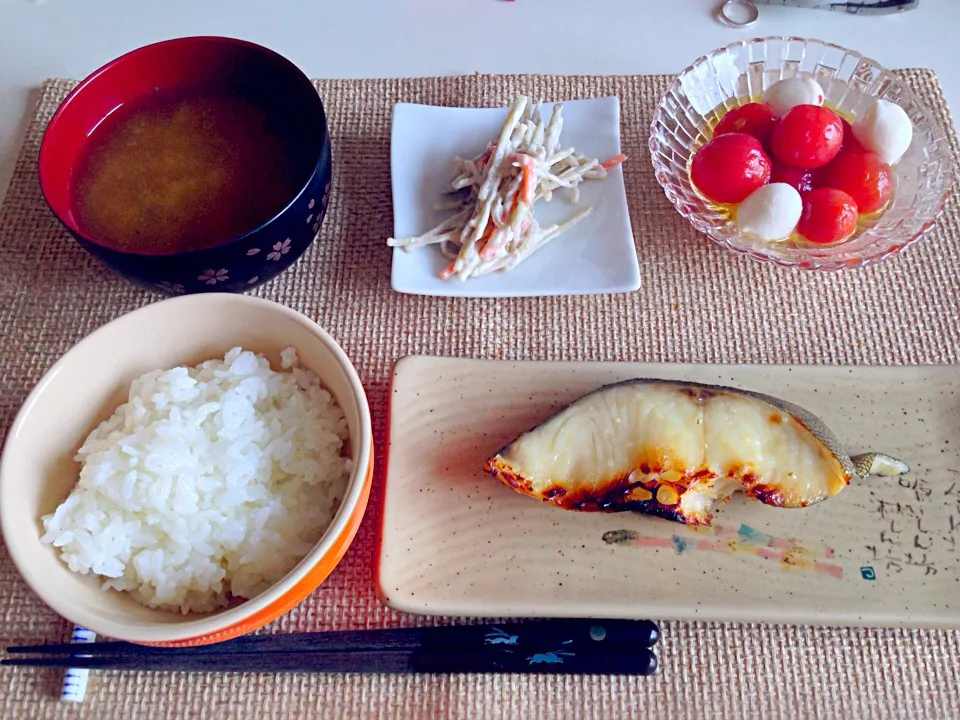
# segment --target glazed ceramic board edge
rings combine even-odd
[[[377,575],[377,590],[385,603],[404,612],[484,617],[535,616],[623,617],[866,626],[960,627],[960,575],[957,544],[960,528],[960,375],[957,366],[826,366],[528,362],[407,357],[395,365],[388,424],[389,443]],[[737,496],[716,512],[712,529],[697,529],[635,513],[580,513],[556,509],[508,489],[479,469],[483,458],[579,396],[606,384],[635,377],[654,377],[729,385],[768,393],[800,405],[820,416],[851,452],[882,449],[909,461],[913,472],[901,478],[871,478],[803,511],[776,509]]]

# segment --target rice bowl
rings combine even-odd
[[[372,429],[366,396],[355,369],[337,342],[311,320],[289,308],[260,298],[213,292],[159,301],[109,322],[73,347],[47,372],[27,398],[9,430],[0,463],[0,518],[4,540],[15,566],[31,589],[59,615],[100,635],[144,644],[187,645],[217,642],[255,630],[298,605],[324,581],[346,553],[361,523],[372,483],[373,457]],[[131,592],[102,587],[107,575],[70,571],[59,549],[40,540],[47,533],[41,518],[55,513],[77,485],[82,465],[75,459],[85,440],[129,398],[133,381],[160,368],[190,367],[223,356],[238,346],[264,357],[274,369],[282,370],[282,353],[296,347],[300,367],[313,373],[341,412],[348,439],[340,450],[346,469],[341,493],[331,490],[301,502],[319,538],[293,542],[286,557],[293,567],[258,593],[267,584],[250,575],[249,599],[231,597],[229,578],[224,580],[226,607],[183,614],[174,602],[162,607],[150,607]],[[309,549],[297,563],[291,557],[309,545]],[[176,588],[169,597],[178,600]]]
[[[295,348],[286,348],[281,355],[282,372],[274,371],[264,356],[235,347],[221,359],[208,360],[195,367],[153,371],[134,380],[126,402],[88,436],[76,458],[82,465],[78,484],[56,512],[42,517],[45,533],[41,540],[58,548],[62,559],[72,571],[104,577],[102,588],[128,591],[147,606],[183,612],[208,612],[231,605],[234,599],[255,597],[294,568],[323,535],[343,494],[352,461],[340,455],[348,434],[343,413],[312,372],[298,367]]]

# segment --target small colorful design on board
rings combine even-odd
[[[746,525],[742,525],[737,529],[720,526],[710,527],[689,528],[691,535],[683,536],[676,534],[669,536],[645,535],[626,529],[611,531],[603,535],[604,542],[611,545],[648,548],[671,548],[679,555],[693,551],[721,552],[732,554],[747,554],[771,561],[778,561],[784,571],[799,570],[811,570],[841,579],[844,571],[839,564],[823,561],[834,557],[834,549],[824,545],[806,545],[793,538],[781,538],[764,533]],[[701,539],[695,535],[707,535],[710,537]]]
[[[690,546],[690,542],[686,539],[676,535],[672,535],[671,539],[674,548],[677,554],[681,554]]]
[[[872,581],[876,580],[876,574],[874,568],[870,566],[863,566],[860,568],[861,576],[864,580]]]

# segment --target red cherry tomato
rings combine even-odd
[[[776,117],[772,109],[764,103],[749,103],[726,112],[714,130],[714,136],[736,132],[752,135],[765,144],[768,139],[776,121]]]
[[[858,208],[852,197],[843,191],[833,188],[819,188],[806,194],[803,198],[803,210],[797,228],[797,232],[811,242],[822,244],[831,243],[848,238],[856,229],[858,214]]]
[[[818,185],[824,187],[832,187],[843,191],[853,198],[857,205],[860,213],[869,214],[880,210],[888,203],[893,191],[893,174],[890,166],[883,162],[880,157],[872,153],[858,152],[842,152],[818,173]]]
[[[850,152],[868,152],[854,136],[851,124],[845,118],[840,118],[843,131],[843,138],[840,153]]]
[[[814,186],[814,180],[812,171],[787,165],[775,159],[772,162],[771,183],[785,183],[793,187],[802,194],[811,191]]]
[[[695,154],[691,164],[691,180],[701,193],[714,202],[727,204],[741,202],[755,190],[769,181],[771,170],[771,162],[758,139],[743,133],[728,133],[715,137],[700,148]]]
[[[822,167],[832,160],[839,152],[843,138],[843,129],[840,117],[828,108],[811,105],[797,105],[789,110],[775,125],[770,138],[770,147],[772,155],[781,162],[798,167],[810,169]]]

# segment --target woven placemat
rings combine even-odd
[[[369,393],[378,448],[384,448],[385,412],[391,364],[401,356],[417,353],[513,359],[872,364],[956,363],[960,358],[960,204],[954,195],[937,230],[901,256],[861,270],[827,274],[782,270],[737,257],[692,231],[669,204],[653,177],[645,145],[651,116],[669,76],[587,77],[474,75],[445,78],[316,81],[329,113],[335,163],[331,209],[317,242],[291,270],[256,293],[302,311],[331,332],[354,361]],[[659,676],[652,678],[493,676],[355,676],[93,673],[85,704],[67,709],[57,701],[60,673],[32,670],[0,672],[0,717],[13,718],[76,717],[278,717],[701,718],[960,718],[960,632],[841,629],[665,622]],[[383,243],[392,231],[389,148],[391,105],[398,101],[470,106],[506,106],[518,90],[552,99],[620,95],[626,183],[643,280],[642,289],[627,295],[489,301],[427,298],[394,294],[389,287],[390,252]],[[44,205],[36,179],[36,158],[44,125],[74,82],[56,79],[45,83],[0,216],[0,426],[5,432],[28,391],[63,352],[100,324],[157,299],[111,274],[70,240]],[[373,595],[373,556],[380,509],[374,500],[350,553],[328,581],[304,603],[268,629],[278,631],[376,627],[441,621],[400,615],[381,606]],[[61,640],[70,628],[27,590],[3,548],[0,552],[0,643]],[[905,70],[901,75],[949,131],[954,157],[960,160],[956,136],[936,78],[929,70]],[[373,494],[376,499],[383,480],[381,463]]]

